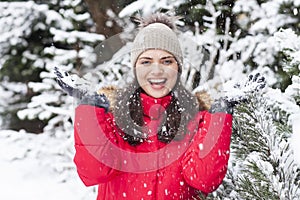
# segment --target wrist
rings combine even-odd
[[[110,103],[106,96],[104,94],[100,94],[94,93],[95,94],[84,95],[80,100],[79,104],[91,105],[94,106],[102,108],[104,108],[106,112],[108,112],[110,105]]]
[[[211,107],[208,112],[213,113],[222,113],[233,114],[234,106],[235,106],[234,102],[227,101],[226,99],[222,98],[218,99],[211,105]]]

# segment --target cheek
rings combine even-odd
[[[139,84],[144,83],[146,80],[146,74],[148,73],[146,69],[145,71],[145,69],[140,67],[136,67],[135,70],[135,72],[136,78]]]
[[[169,71],[168,70],[168,75],[170,79],[170,83],[171,81],[174,85],[176,83],[178,76],[178,71],[173,69]]]

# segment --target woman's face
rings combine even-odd
[[[177,61],[173,55],[163,50],[151,49],[144,52],[138,57],[135,68],[138,83],[147,94],[155,98],[165,97],[174,87],[177,81],[178,67]]]

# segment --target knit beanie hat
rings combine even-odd
[[[147,19],[143,21],[144,20],[136,20],[140,25],[141,28],[134,40],[133,45],[131,52],[131,62],[133,67],[134,67],[138,58],[140,54],[149,49],[157,49],[164,50],[172,54],[175,58],[179,66],[182,66],[183,61],[183,57],[182,52],[178,38],[175,32],[176,30],[176,26],[173,19],[174,19],[164,14],[160,13],[159,14],[155,14],[151,16]]]

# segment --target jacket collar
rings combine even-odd
[[[140,95],[143,109],[144,113],[144,115],[149,117],[150,119],[155,120],[159,119],[162,115],[171,101],[172,97],[173,96],[169,95],[160,98],[156,98],[149,96],[146,94],[142,92]]]

